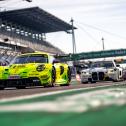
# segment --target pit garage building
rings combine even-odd
[[[29,8],[14,10],[0,12],[0,60],[6,53],[10,58],[10,54],[16,54],[23,50],[23,51],[29,47],[35,50],[47,52],[55,54],[58,53],[62,54],[63,52],[59,49],[56,47],[55,47],[50,43],[46,41],[45,37],[46,33],[62,31],[68,32],[66,31],[72,30],[72,26],[69,24],[56,17],[49,13],[43,10],[38,7],[31,7],[33,8]]]

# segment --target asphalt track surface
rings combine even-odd
[[[0,90],[0,99],[10,98],[22,96],[37,94],[41,93],[52,92],[65,90],[74,89],[84,88],[91,87],[102,86],[107,85],[122,84],[126,84],[126,81],[118,82],[110,82],[112,81],[104,82],[99,82],[91,84],[92,83],[86,84],[81,84],[80,82],[76,81],[72,81],[70,86],[64,86],[48,87],[49,88],[45,87],[47,88],[41,87],[28,87],[25,89],[8,88],[7,88],[4,90]]]
[[[17,126],[126,126],[126,118],[125,120],[126,114],[126,81],[118,82],[112,83],[114,82],[100,82],[93,84],[80,84],[79,82],[73,81],[70,86],[66,86],[49,88],[39,87],[35,87],[24,89],[9,88],[0,91],[0,126],[8,126],[12,125]],[[19,96],[23,96],[22,99],[14,99]],[[33,97],[32,94],[40,94],[36,97]],[[28,98],[24,98],[25,95],[32,95]],[[71,93],[69,89],[79,89],[77,90],[71,91]],[[90,88],[92,87],[98,87],[96,88]]]

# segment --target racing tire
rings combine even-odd
[[[0,90],[4,90],[5,87],[5,83],[2,81],[0,81]]]
[[[93,84],[94,83],[96,83],[96,81],[93,81],[92,78],[89,78],[89,82]]]
[[[92,84],[97,82],[95,81],[91,81]]]
[[[16,86],[17,89],[25,89],[27,87],[25,86]]]
[[[71,84],[61,84],[60,86],[62,87],[63,86],[69,86]]]
[[[42,86],[44,86],[44,88],[48,88],[50,86],[47,84]]]
[[[71,70],[69,66],[68,68],[67,74],[68,78],[69,83],[71,80]]]
[[[88,80],[87,82],[80,82],[83,84],[88,84]]]
[[[112,81],[114,82],[119,82],[119,77],[117,77],[117,78]]]
[[[52,67],[52,73],[51,78],[51,82],[50,86],[52,87],[56,87],[55,86],[56,72],[55,67]]]
[[[0,90],[4,90],[4,87],[0,87]]]
[[[94,83],[96,83],[96,81],[91,80],[90,82],[93,84]]]

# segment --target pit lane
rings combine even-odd
[[[59,91],[74,89],[87,88],[88,86],[88,88],[92,87],[112,85],[121,84],[119,85],[124,84],[126,84],[126,81],[116,82],[107,81],[105,82],[99,82],[91,84],[92,83],[86,84],[82,84],[79,82],[75,80],[72,80],[71,85],[69,86],[62,86],[50,87],[46,88],[42,87],[28,87],[25,89],[8,88],[4,89],[6,90],[1,90],[0,93],[0,99],[10,98],[22,96],[32,95],[42,93],[52,92]]]

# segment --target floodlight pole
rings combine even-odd
[[[102,42],[103,52],[105,50],[104,43],[104,38],[102,36]]]
[[[71,35],[72,33],[72,40],[73,50],[73,54],[76,53],[76,44],[75,40],[74,27],[73,21],[74,23],[74,21],[71,17],[71,21],[69,22],[71,22],[72,30]]]
[[[72,30],[71,32],[72,36],[72,40],[73,50],[73,54],[77,53],[76,52],[76,44],[75,40],[74,27],[73,21],[74,23],[74,21],[71,17],[71,21],[69,22],[71,22]],[[77,71],[75,66],[76,62],[74,58],[73,61],[73,63],[75,75],[76,78]]]

